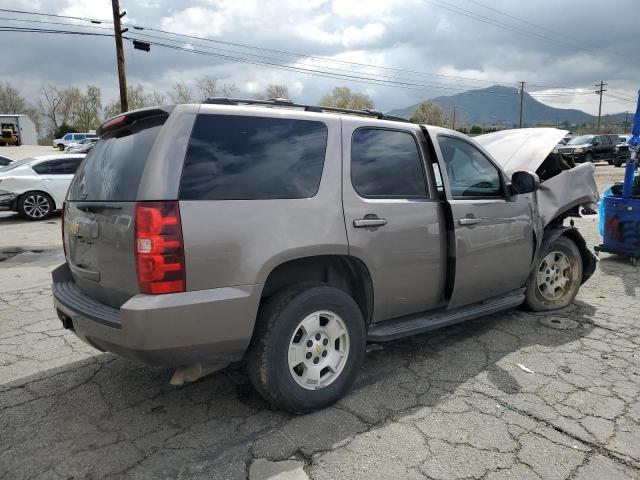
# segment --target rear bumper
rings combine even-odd
[[[260,284],[163,295],[136,295],[118,309],[100,303],[82,293],[74,282],[67,263],[52,271],[53,283],[52,288],[55,308],[65,327],[73,330],[78,337],[95,348],[148,364],[174,367],[199,363],[208,364],[225,364],[242,358],[251,339],[260,297]]]

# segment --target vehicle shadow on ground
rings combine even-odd
[[[369,353],[354,388],[335,406],[303,416],[296,416],[271,410],[252,388],[241,366],[237,365],[182,387],[169,386],[170,371],[136,364],[109,354],[103,354],[0,386],[0,478],[29,478],[56,466],[55,472],[65,475],[105,477],[110,473],[132,476],[175,478],[197,465],[201,474],[209,469],[215,473],[235,465],[242,467],[252,458],[286,459],[293,455],[306,459],[313,452],[326,450],[393,417],[408,414],[417,407],[434,407],[444,400],[462,384],[482,374],[501,391],[511,395],[520,391],[519,381],[499,362],[513,353],[532,346],[556,347],[573,342],[589,334],[593,326],[585,317],[595,314],[595,307],[577,301],[562,311],[544,315],[515,310],[387,344],[381,349]],[[561,321],[570,317],[578,326],[566,329],[551,328],[542,323],[553,317]]]
[[[21,217],[19,213],[5,212],[0,212],[0,226],[11,225],[29,224],[50,223],[58,223],[60,219],[60,212],[56,211],[51,214],[51,216],[44,220],[34,221],[28,220]]]
[[[635,297],[637,289],[640,288],[640,264],[635,266],[631,265],[628,257],[617,255],[609,255],[601,257],[598,263],[599,268],[604,274],[619,278],[623,284],[625,295],[628,296]]]

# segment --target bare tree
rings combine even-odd
[[[289,98],[289,94],[288,87],[282,84],[269,84],[266,89],[264,93],[260,93],[256,95],[256,98],[260,99]]]
[[[219,92],[219,94],[224,97],[233,97],[237,91],[237,86],[234,84],[224,84],[220,87]]]
[[[193,101],[193,95],[191,90],[186,84],[182,83],[176,83],[167,93],[172,102],[177,104],[190,103]]]
[[[61,122],[59,121],[61,106],[64,100],[64,95],[61,89],[54,85],[48,85],[41,88],[41,96],[38,100],[38,106],[42,115],[48,124],[49,134],[52,134],[59,126]]]
[[[25,99],[20,95],[19,91],[8,82],[4,82],[0,84],[0,113],[7,114],[15,114],[24,113],[27,108]]]
[[[373,109],[374,105],[373,100],[366,94],[352,92],[348,87],[336,87],[332,92],[323,96],[319,103],[322,106],[360,110]]]
[[[218,83],[217,79],[212,77],[209,75],[204,75],[197,80],[197,84],[199,91],[200,89],[201,97],[204,100],[208,98],[218,96]]]

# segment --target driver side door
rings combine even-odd
[[[455,275],[453,292],[448,307],[453,308],[473,303],[510,292],[523,286],[527,279],[534,252],[533,223],[530,206],[530,195],[516,195],[509,198],[506,194],[507,182],[504,174],[478,147],[461,137],[439,134],[438,141],[440,168],[445,184],[445,192],[454,224],[455,248]]]

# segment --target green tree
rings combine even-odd
[[[100,113],[102,108],[101,97],[101,92],[98,86],[92,85],[87,85],[85,94],[81,94],[80,100],[77,104],[74,116],[75,120],[74,126],[81,132],[87,132],[96,129],[100,124]]]
[[[374,104],[371,98],[365,94],[352,92],[348,87],[335,87],[332,92],[327,94],[322,97],[319,103],[321,106],[359,110],[366,110],[374,108]]]
[[[440,106],[428,100],[426,100],[419,103],[409,119],[411,123],[425,124],[444,127],[448,123],[443,111]]]

